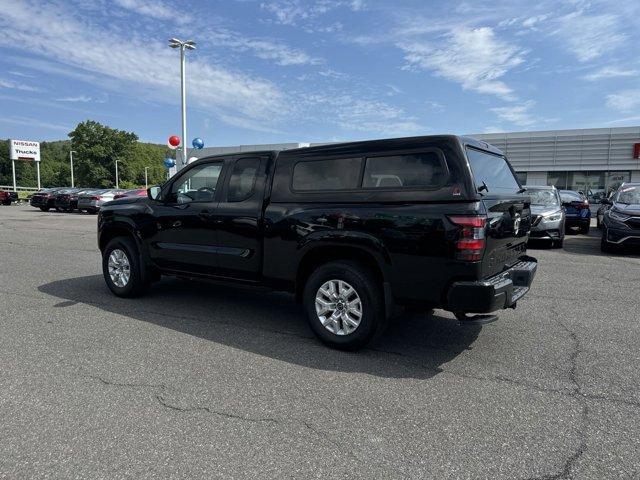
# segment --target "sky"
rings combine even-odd
[[[208,146],[286,142],[324,142],[446,133],[458,134],[640,125],[640,28],[640,0],[503,1],[353,0],[0,0],[0,137],[33,140],[65,139],[78,122],[89,119],[138,134],[142,141],[165,143],[169,135],[181,133],[179,52],[167,47],[170,36],[197,41],[197,50],[187,52],[188,138],[201,137]]]

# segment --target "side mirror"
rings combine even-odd
[[[147,189],[147,196],[152,200],[160,200],[161,194],[161,187],[159,186],[152,186]]]

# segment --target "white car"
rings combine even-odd
[[[90,193],[78,197],[78,209],[80,212],[85,211],[92,213],[97,213],[103,204],[113,200],[115,195],[123,192],[123,190],[115,189],[104,189],[102,190],[95,190]]]

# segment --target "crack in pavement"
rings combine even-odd
[[[577,376],[578,358],[582,351],[580,341],[576,333],[571,330],[561,321],[557,311],[553,308],[552,311],[558,319],[557,323],[561,326],[570,337],[572,345],[572,349],[569,358],[569,366],[568,377],[573,386],[572,397],[579,400],[582,408],[578,430],[578,434],[579,442],[574,452],[566,458],[558,473],[534,477],[530,477],[526,480],[563,480],[571,478],[573,468],[584,454],[587,449],[587,435],[589,408],[585,397],[582,393],[580,384]]]
[[[215,410],[205,406],[193,407],[182,407],[169,403],[162,394],[156,394],[155,397],[159,404],[168,409],[182,413],[205,412],[217,416],[254,423],[268,423],[277,424],[281,423],[279,420],[267,417],[255,418],[243,416],[218,410]]]
[[[369,466],[371,462],[375,463],[380,467],[400,475],[405,476],[404,472],[393,467],[370,458],[361,458],[352,451],[350,445],[344,445],[334,440],[325,432],[314,427],[308,420],[286,419],[279,419],[268,417],[255,417],[245,416],[221,410],[216,410],[206,406],[184,407],[172,403],[161,393],[171,389],[164,384],[143,383],[135,382],[121,382],[108,379],[98,375],[82,373],[76,375],[82,378],[94,380],[104,385],[122,388],[141,388],[161,391],[158,393],[154,393],[153,397],[160,406],[169,410],[181,413],[203,413],[228,419],[252,423],[277,425],[296,424],[302,425],[306,430],[312,433],[326,445],[337,449],[341,454],[345,454],[358,463]],[[72,364],[67,365],[79,368]]]

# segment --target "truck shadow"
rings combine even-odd
[[[287,294],[224,286],[214,284],[167,279],[153,285],[148,294],[138,299],[124,299],[115,297],[109,292],[101,275],[95,275],[55,281],[38,287],[40,292],[62,299],[55,307],[63,308],[79,304],[89,305],[105,312],[143,321],[222,344],[296,365],[315,369],[345,372],[358,372],[386,378],[429,378],[441,372],[441,366],[469,349],[478,336],[481,327],[475,326],[460,327],[455,320],[440,315],[406,314],[394,320],[383,337],[369,347],[356,353],[332,350],[319,343],[307,325],[302,308]]]

